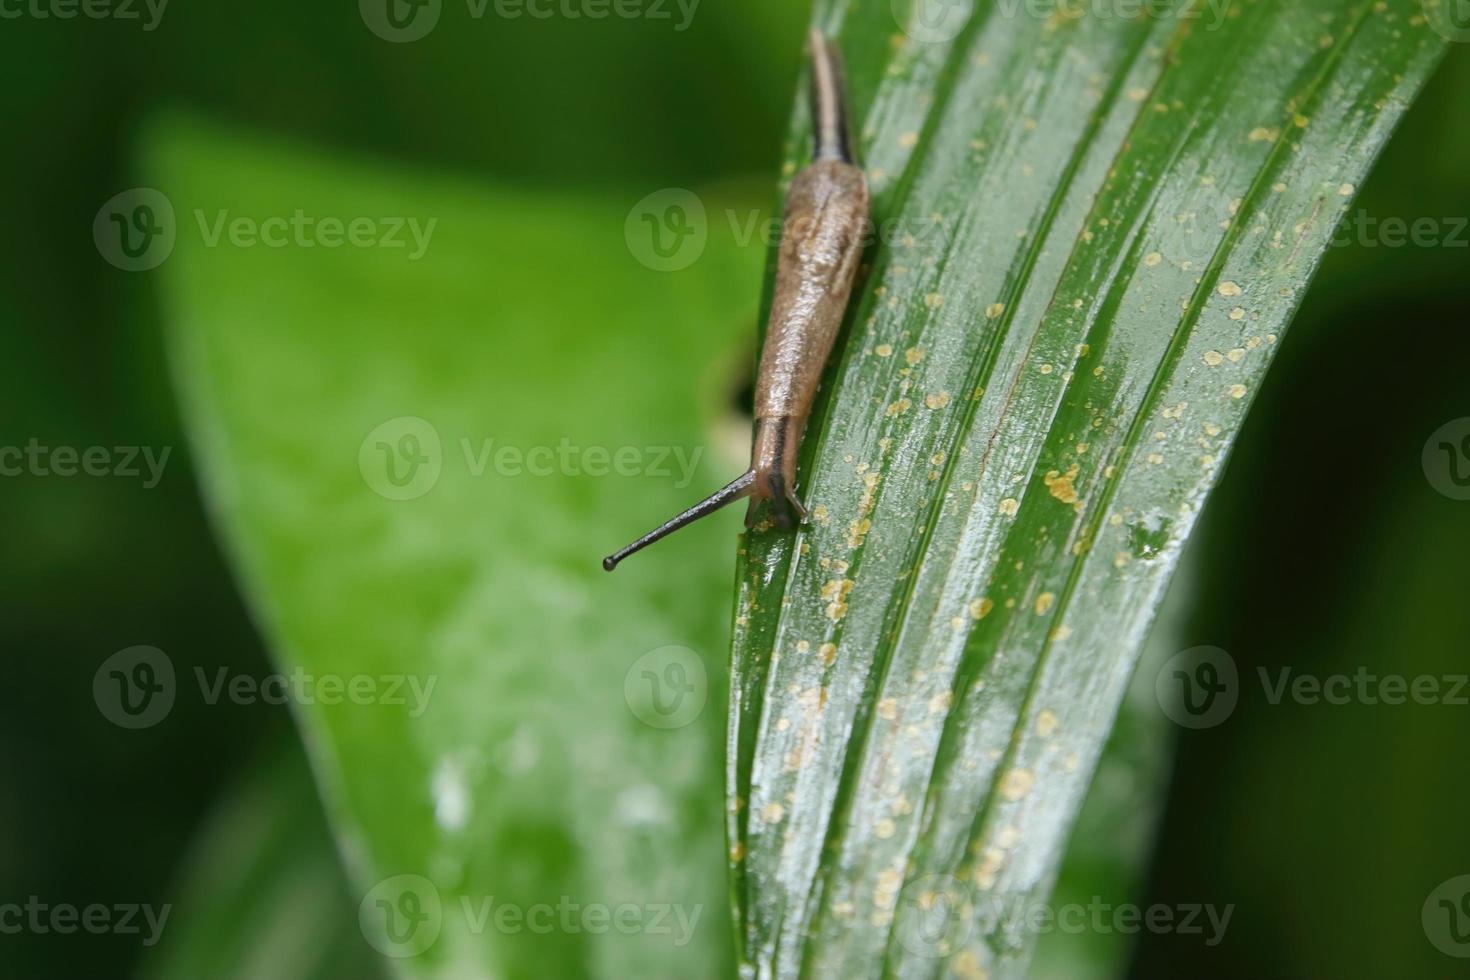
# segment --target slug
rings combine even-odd
[[[755,427],[750,468],[727,486],[603,560],[604,569],[611,572],[624,558],[738,499],[751,498],[745,525],[752,526],[758,504],[770,501],[774,523],[785,530],[806,516],[795,490],[797,457],[822,372],[835,342],[851,294],[868,226],[869,196],[865,175],[855,162],[847,115],[841,59],[833,44],[817,30],[811,30],[811,110],[814,146],[812,162],[793,178],[787,195],[770,319],[757,375],[755,399]]]

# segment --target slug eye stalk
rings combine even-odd
[[[755,483],[756,473],[751,469],[719,491],[639,538],[622,549],[603,559],[603,569],[610,572],[625,558],[643,549],[664,537],[722,508],[732,502],[750,495]]]

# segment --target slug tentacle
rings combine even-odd
[[[661,525],[603,560],[603,569],[610,572],[626,557],[639,551],[666,536],[718,510],[732,502],[750,495],[755,484],[755,470],[750,470],[714,494]]]

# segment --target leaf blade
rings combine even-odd
[[[1272,350],[1354,187],[1444,46],[1404,4],[1248,4],[1215,32],[1191,31],[1188,21],[1008,18],[999,4],[978,9],[951,45],[895,47],[881,70],[858,66],[855,79],[884,79],[871,97],[866,160],[899,160],[889,141],[914,149],[898,182],[875,191],[875,218],[912,229],[937,216],[940,234],[881,244],[832,382],[827,412],[813,423],[807,494],[817,520],[792,543],[767,534],[750,536],[738,597],[729,786],[746,956],[759,973],[871,974],[878,962],[897,975],[927,975],[940,967],[1022,970],[1030,947],[986,930],[981,904],[1042,898],[1155,607]],[[970,942],[903,943],[920,929],[934,893],[951,896]],[[831,6],[846,35],[880,29],[876,4]],[[929,107],[904,117],[886,112],[893,101],[922,106],[911,85],[882,86],[913,67],[932,91]]]

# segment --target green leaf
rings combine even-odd
[[[729,465],[711,434],[720,432],[754,312],[761,254],[713,237],[699,262],[677,276],[654,272],[634,260],[623,229],[638,194],[576,197],[500,191],[338,161],[178,123],[154,134],[149,171],[178,216],[177,246],[161,271],[174,367],[210,503],[283,674],[374,681],[381,698],[291,698],[369,935],[409,976],[716,976],[730,972],[732,951],[721,834],[722,657],[734,513],[668,542],[657,563],[634,563],[609,579],[598,558],[720,481]],[[439,219],[427,250],[253,245],[208,236],[221,220],[289,218],[300,208],[310,219]],[[650,711],[647,672],[678,682],[676,727]],[[615,927],[607,919],[627,902],[637,907]],[[401,928],[402,943],[383,935],[390,914]]]
[[[995,927],[1005,909],[1047,899],[1065,843],[1161,596],[1302,292],[1372,160],[1445,48],[1413,0],[1250,2],[1125,18],[1085,5],[1032,17],[1033,4],[960,3],[964,24],[933,19],[934,5],[855,0],[823,4],[817,20],[835,32],[846,57],[880,233],[846,338],[807,436],[802,490],[814,519],[795,536],[760,530],[746,540],[736,608],[727,794],[743,963],[758,976],[1019,975],[1035,938]],[[894,8],[912,35],[894,33]],[[790,146],[804,149],[802,117]]]
[[[1104,905],[1103,911],[1139,904],[1162,813],[1173,747],[1173,727],[1159,708],[1155,686],[1157,671],[1185,645],[1185,619],[1194,610],[1198,594],[1191,569],[1199,567],[1200,546],[1197,538],[1185,554],[1149,636],[1079,812],[1047,906],[1052,910],[1069,909],[1085,910]],[[1104,980],[1125,975],[1136,936],[1116,930],[1078,929],[1074,911],[1064,923],[1040,920],[1034,957],[1027,974],[1036,980]],[[1026,929],[1028,906],[1019,905],[1007,910],[1013,917],[999,925],[1013,930]]]

